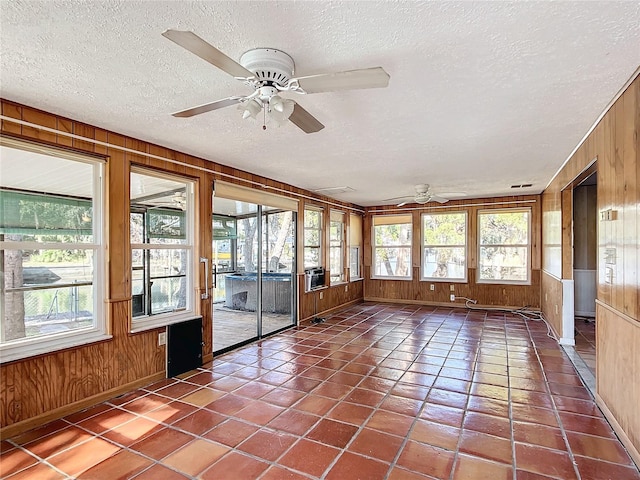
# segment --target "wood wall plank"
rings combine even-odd
[[[597,357],[597,392],[631,441],[637,453],[640,449],[640,410],[637,403],[640,398],[640,383],[636,380],[640,378],[640,323],[598,302],[596,306],[597,321],[596,325]]]
[[[574,254],[573,249],[573,192],[572,188],[566,188],[561,193],[561,203],[563,212],[570,212],[571,214],[562,215],[562,219],[561,223],[562,227],[562,245],[571,245],[571,248],[566,248],[562,249],[562,279],[573,279],[573,258]]]
[[[623,215],[620,221],[623,256],[620,273],[623,287],[623,297],[621,301],[623,313],[634,318],[639,318],[640,300],[638,284],[640,280],[638,273],[639,245],[640,188],[638,181],[640,167],[638,163],[640,122],[640,83],[637,82],[623,97],[622,125],[621,125],[624,156],[622,168],[623,172],[623,183],[621,201]]]
[[[22,119],[22,107],[18,105],[2,102],[1,107],[2,115],[8,117],[20,120]],[[19,135],[22,133],[22,127],[20,124],[9,121],[3,119],[0,123],[0,131],[8,134]]]

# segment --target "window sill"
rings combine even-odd
[[[363,281],[364,279],[363,277],[360,277],[351,279],[350,280],[349,282],[353,283],[354,282]]]
[[[420,279],[421,282],[440,283],[455,283],[464,284],[468,283],[468,279],[451,279],[439,277],[437,278],[431,278],[425,277]]]
[[[493,285],[502,285],[525,286],[529,286],[532,284],[530,280],[525,281],[493,280],[477,280],[476,284]]]
[[[305,290],[304,294],[305,293],[313,293],[322,290],[328,289],[330,287],[328,286],[323,285],[323,286],[316,287],[309,290]]]
[[[177,313],[171,313],[140,317],[135,317],[132,321],[132,327],[130,333],[138,333],[159,328],[162,328],[177,323],[192,319],[200,316],[192,311],[183,312]]]
[[[388,276],[390,277],[384,277],[372,276],[371,279],[374,280],[385,280],[404,281],[413,281],[412,277],[394,277]]]
[[[50,354],[60,350],[83,346],[89,344],[112,339],[113,337],[101,331],[94,331],[90,332],[77,332],[74,334],[67,334],[59,335],[53,338],[25,339],[0,346],[0,363],[5,363],[29,358],[34,356]]]

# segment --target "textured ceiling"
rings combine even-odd
[[[1,0],[0,5],[0,91],[1,97],[312,190],[345,185],[354,190],[330,196],[365,206],[383,204],[383,199],[412,194],[414,183],[430,183],[434,193],[453,198],[512,194],[511,184],[534,184],[516,193],[540,193],[595,120],[640,64],[640,2],[418,2],[340,1],[258,2]],[[327,127],[309,136],[291,124],[262,130],[260,121],[242,120],[234,106],[188,119],[173,118],[169,113],[230,96],[250,94],[247,86],[160,36],[168,28],[191,30],[236,60],[251,47],[275,47],[293,56],[298,76],[382,65],[391,77],[389,88],[297,96],[296,100]]]

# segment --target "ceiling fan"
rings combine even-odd
[[[431,201],[435,201],[440,203],[444,203],[448,202],[448,199],[435,195],[430,192],[430,186],[427,184],[418,184],[414,186],[415,190],[415,194],[412,196],[407,196],[395,197],[383,200],[384,202],[388,201],[405,199],[409,199],[397,204],[397,207],[400,207],[412,202],[423,204],[427,203]]]
[[[164,192],[149,199],[145,202],[144,206],[151,209],[166,207],[173,209],[179,209],[185,212],[187,201],[186,194],[184,189],[172,192]]]
[[[173,113],[174,117],[189,117],[237,104],[242,113],[243,118],[254,118],[262,111],[278,124],[282,124],[289,120],[306,133],[314,133],[324,128],[323,124],[293,100],[281,97],[280,92],[291,92],[299,94],[307,94],[348,90],[387,87],[390,77],[382,67],[378,67],[298,77],[294,77],[294,61],[286,52],[272,48],[261,48],[249,50],[242,55],[239,63],[235,61],[191,31],[181,31],[169,29],[161,35],[253,88],[253,92],[247,95],[233,96]]]

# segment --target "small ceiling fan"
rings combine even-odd
[[[145,202],[144,206],[148,208],[163,208],[179,209],[185,211],[187,200],[185,191],[183,189],[173,192],[165,192],[161,195],[157,194]]]
[[[407,196],[395,197],[383,200],[384,202],[389,201],[396,200],[409,199],[397,204],[397,207],[400,207],[412,202],[420,204],[424,204],[433,201],[441,203],[445,203],[448,202],[448,199],[430,193],[430,186],[427,184],[419,184],[415,186],[415,194],[412,196]]]
[[[242,113],[243,118],[254,118],[262,111],[278,124],[282,124],[289,120],[306,133],[314,133],[324,128],[323,124],[293,100],[281,97],[280,92],[291,92],[299,94],[307,94],[348,90],[387,87],[390,77],[382,67],[378,67],[298,77],[294,77],[294,61],[286,52],[272,48],[261,48],[249,50],[242,55],[239,63],[235,61],[191,31],[181,31],[169,29],[161,35],[253,88],[253,92],[247,95],[233,96],[173,113],[174,117],[189,117],[237,104]]]

